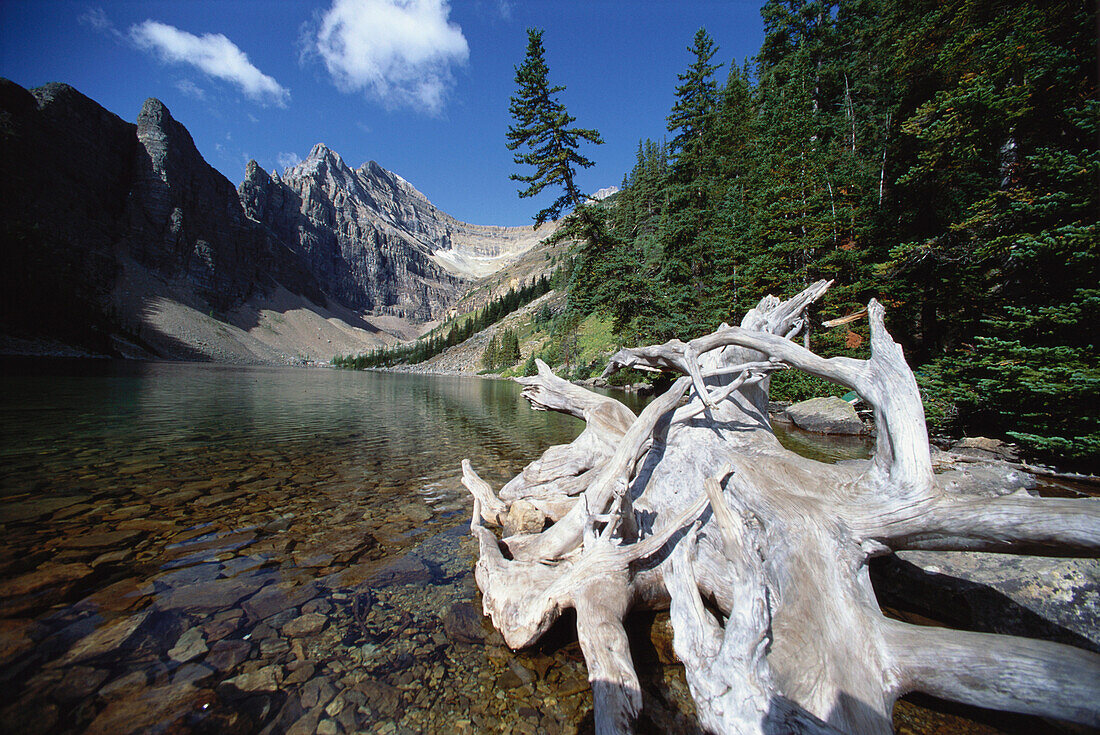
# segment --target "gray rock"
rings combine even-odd
[[[204,658],[204,663],[212,667],[219,672],[230,672],[248,658],[252,645],[249,641],[226,639],[213,644],[208,655]]]
[[[320,631],[324,627],[327,622],[327,617],[319,613],[307,613],[290,621],[283,625],[282,630],[283,635],[291,637],[299,637],[312,635]]]
[[[183,633],[172,648],[168,652],[169,658],[179,663],[187,662],[205,653],[208,649],[200,627],[192,627]]]
[[[405,180],[371,161],[354,171],[326,146],[316,145],[306,160],[274,179],[251,161],[238,191],[202,158],[188,132],[159,100],[146,100],[134,124],[127,123],[67,85],[50,84],[30,92],[5,79],[2,98],[6,132],[0,143],[0,175],[10,191],[27,195],[0,197],[0,219],[19,229],[50,221],[50,237],[10,242],[16,261],[44,265],[3,282],[17,291],[8,295],[24,305],[17,317],[30,323],[13,325],[31,334],[45,327],[39,314],[54,313],[59,324],[107,324],[114,332],[86,347],[101,354],[110,348],[109,336],[122,338],[128,326],[142,322],[143,296],[167,295],[224,313],[276,283],[309,301],[425,321],[442,316],[470,277],[485,276],[534,246],[544,236],[529,227],[483,227],[460,222],[440,211]],[[134,354],[192,357],[209,347],[189,333],[159,334],[152,330]],[[27,507],[12,516],[27,520],[50,511]],[[58,311],[57,285],[64,284],[66,295]],[[120,292],[133,299],[111,299]],[[162,293],[136,294],[143,288]]]
[[[935,479],[936,485],[945,491],[960,494],[993,497],[1005,495],[1021,490],[1030,490],[1036,486],[1037,482],[1034,476],[1005,463],[981,463],[983,464],[961,465],[936,475]]]
[[[231,685],[242,691],[250,692],[261,691],[267,691],[272,692],[278,690],[281,677],[281,668],[277,665],[269,665],[252,672],[245,673],[226,680],[223,684]]]
[[[1015,447],[1000,440],[979,436],[977,437],[965,437],[961,439],[952,447],[952,451],[961,454],[984,458],[990,458],[1014,461],[1019,458]]]
[[[354,170],[324,144],[315,145],[306,159],[276,180],[256,165],[249,164],[238,194],[247,214],[264,225],[292,250],[303,255],[316,281],[324,283],[336,298],[355,309],[372,309],[424,321],[444,313],[462,283],[456,275],[479,276],[495,270],[494,261],[502,263],[532,247],[539,239],[529,227],[497,228],[464,224],[439,211],[410,184],[372,161]]]
[[[1048,639],[1100,651],[1100,560],[1040,557],[974,552],[905,551],[880,560],[875,567],[876,587],[887,594],[887,602],[914,610],[930,618],[967,629]]]
[[[838,397],[831,396],[807,400],[790,406],[786,410],[786,415],[800,428],[806,431],[828,434],[857,435],[863,431],[863,425],[851,404]]]

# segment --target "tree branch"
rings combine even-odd
[[[1022,490],[1010,495],[992,498],[955,498],[943,495],[931,503],[912,508],[907,512],[890,512],[878,528],[855,529],[865,537],[876,539],[893,550],[915,549],[988,551],[1023,554],[1094,555],[1100,552],[1100,499],[1035,498]]]
[[[599,474],[567,515],[540,534],[513,537],[507,540],[508,547],[515,558],[549,560],[561,558],[580,544],[587,516],[605,512],[615,494],[626,492],[630,478],[641,452],[647,444],[660,418],[675,406],[688,387],[688,378],[681,378],[664,394],[648,404],[623,437],[615,453],[599,470]]]
[[[1100,655],[1062,644],[1003,635],[921,627],[887,620],[886,642],[895,661],[897,678],[894,696],[915,690],[976,706],[1055,718],[1100,728],[1100,702],[1097,698],[1097,688],[1100,681]]]

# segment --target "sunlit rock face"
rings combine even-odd
[[[324,144],[317,144],[304,161],[286,170],[282,177],[269,175],[252,163],[238,192],[248,215],[268,227],[275,237],[302,256],[318,279],[329,286],[338,298],[357,308],[422,320],[436,318],[458,296],[466,280],[490,274],[526,252],[544,235],[528,227],[495,227],[466,224],[440,211],[406,180],[371,161],[354,170]]]
[[[440,211],[405,180],[370,161],[355,171],[324,145],[316,146],[305,161],[274,178],[252,162],[239,189],[204,160],[188,131],[158,99],[147,100],[131,124],[69,86],[53,83],[31,90],[0,78],[0,230],[5,258],[0,284],[6,302],[0,313],[0,352],[166,356],[197,359],[196,315],[220,322],[243,305],[285,294],[320,313],[375,314],[423,323],[444,315],[474,278],[491,273],[517,259],[550,229],[469,226]],[[169,302],[187,311],[168,325],[151,323],[151,305]],[[206,359],[222,359],[199,349]]]

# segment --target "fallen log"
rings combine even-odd
[[[604,377],[623,367],[676,372],[683,376],[636,417],[619,403],[559,379],[540,361],[538,376],[519,379],[535,409],[563,411],[584,419],[588,427],[572,444],[551,448],[496,494],[465,461],[463,481],[476,499],[471,527],[481,550],[475,573],[486,613],[513,649],[532,645],[570,606],[577,612],[577,631],[594,693],[597,733],[630,732],[642,699],[622,619],[633,606],[666,607],[702,726],[721,733],[890,733],[894,700],[914,689],[978,706],[1051,717],[1100,728],[1100,656],[1065,645],[1016,637],[919,627],[888,619],[881,612],[869,579],[868,559],[902,549],[957,550],[1095,556],[1100,548],[1100,501],[1034,498],[1022,492],[996,497],[961,496],[935,483],[922,405],[914,376],[883,324],[883,308],[873,299],[867,309],[871,332],[871,359],[824,358],[791,341],[809,321],[804,310],[830,287],[822,280],[786,302],[768,296],[735,327],[724,326],[697,340],[622,350],[612,357]],[[873,410],[878,430],[874,455],[868,462],[826,465],[785,450],[771,431],[767,415],[769,376],[779,369],[798,369],[855,390]],[[512,502],[541,503],[550,526],[500,538],[485,524],[502,525]]]

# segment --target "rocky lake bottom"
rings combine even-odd
[[[301,369],[229,368],[205,365],[60,363],[33,370],[11,365],[2,374],[0,496],[0,679],[8,694],[0,710],[0,731],[16,733],[396,733],[463,732],[572,733],[592,730],[592,701],[584,661],[567,619],[533,650],[512,653],[483,617],[473,574],[477,551],[467,527],[471,505],[459,481],[463,456],[496,488],[552,444],[568,442],[583,428],[575,419],[530,411],[514,384],[495,381]],[[645,703],[642,732],[697,732],[686,682],[672,652],[667,615],[641,613],[630,619]],[[904,733],[960,732],[995,733],[1003,730],[918,702],[899,702],[894,725]],[[866,456],[866,442],[839,443],[831,458]]]

